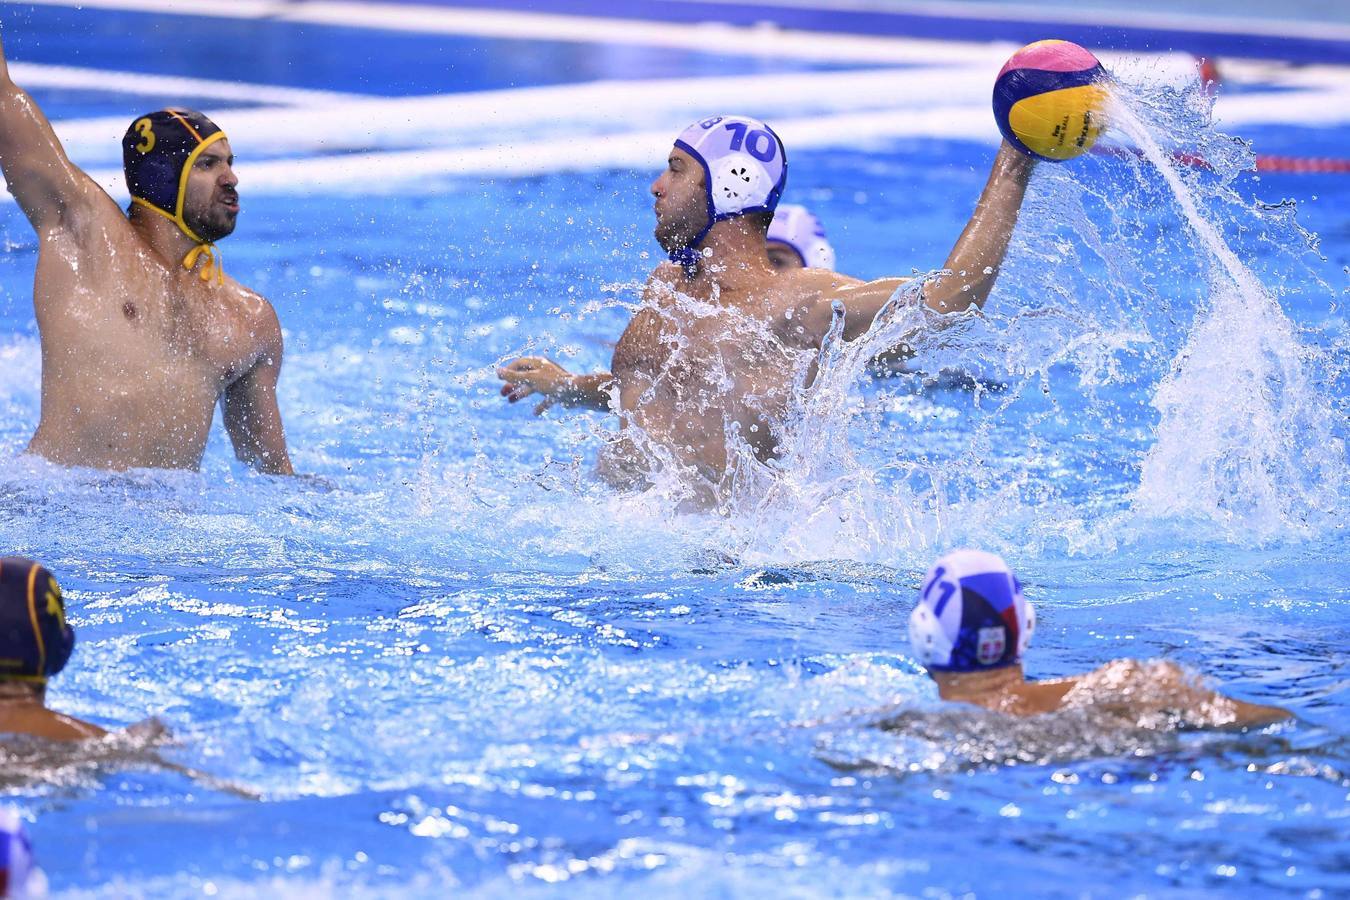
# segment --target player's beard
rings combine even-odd
[[[238,214],[213,201],[204,211],[199,212],[190,210],[184,212],[184,220],[190,229],[206,243],[213,243],[231,234],[235,228]]]
[[[669,212],[659,217],[655,230],[655,237],[662,249],[669,253],[673,253],[691,247],[702,231],[707,223],[706,203],[701,197],[681,209]]]

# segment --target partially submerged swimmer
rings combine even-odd
[[[200,465],[217,402],[237,456],[261,471],[286,475],[292,471],[275,392],[282,362],[282,331],[268,300],[225,275],[215,242],[233,232],[240,209],[231,148],[223,132],[205,116],[188,110],[165,109],[136,118],[123,137],[124,168],[132,205],[125,215],[102,188],[68,159],[51,125],[29,95],[14,84],[0,48],[0,162],[8,187],[40,238],[33,300],[42,346],[40,422],[27,450],[59,464],[119,470],[138,467],[195,469]]]
[[[1286,709],[1245,702],[1210,690],[1174,662],[1118,659],[1091,672],[1052,680],[1028,681],[1023,674],[1022,658],[1035,627],[1035,610],[1023,596],[1019,582],[1001,558],[985,551],[961,550],[940,558],[928,573],[909,621],[911,647],[936,683],[942,700],[971,704],[1004,715],[1026,717],[1073,709],[1099,711],[1144,729],[1260,727],[1293,717]]]
[[[643,303],[616,344],[610,371],[578,376],[539,356],[517,359],[497,370],[511,403],[537,393],[543,396],[536,413],[556,403],[619,412],[621,435],[602,452],[600,472],[615,487],[640,487],[659,469],[676,474],[700,504],[714,505],[731,487],[731,443],[743,443],[762,462],[780,455],[789,404],[814,355],[835,326],[846,341],[861,337],[907,278],[888,278],[865,282],[818,267],[775,271],[767,258],[765,239],[787,177],[783,143],[765,123],[739,116],[716,116],[691,125],[677,138],[666,169],[654,183],[656,238],[671,259],[654,270],[643,291]],[[951,314],[985,303],[1003,262],[1034,163],[1004,142],[975,211],[944,265],[951,274],[924,284],[914,296],[934,312]]]
[[[110,765],[145,765],[177,772],[214,789],[226,791],[247,799],[258,799],[257,792],[162,758],[152,748],[163,744],[168,735],[162,723],[152,717],[113,734],[96,725],[50,709],[46,704],[47,681],[62,671],[71,656],[75,641],[74,630],[66,620],[64,600],[58,583],[46,568],[30,560],[13,557],[0,560],[0,789],[55,777],[66,783],[73,772]]]
[[[98,726],[49,709],[45,703],[47,682],[64,668],[74,647],[74,630],[66,621],[64,603],[59,585],[44,567],[29,560],[11,557],[0,560],[0,735],[27,735],[51,741],[79,741],[103,736],[108,733]]]
[[[766,234],[766,252],[770,265],[777,271],[805,268],[835,269],[836,261],[835,252],[818,217],[805,207],[794,204],[780,204],[777,208]]]

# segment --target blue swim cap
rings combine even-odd
[[[45,568],[30,560],[13,557],[0,560],[0,681],[11,680],[45,683],[47,678],[60,672],[70,657],[75,641],[73,628],[66,622],[64,604],[59,585]]]
[[[812,268],[833,269],[835,265],[835,253],[818,218],[803,206],[792,204],[783,204],[778,207],[766,236],[766,240],[780,242],[793,250],[802,262],[803,266]]]
[[[939,671],[966,672],[999,667],[1019,662],[1036,625],[1033,606],[1023,598],[1019,582],[1001,557],[984,551],[958,550],[939,558],[924,580],[918,603],[909,617],[910,646],[928,668]]]
[[[787,167],[784,147],[776,133],[764,123],[752,118],[740,116],[716,116],[698,122],[685,129],[675,141],[675,146],[692,156],[704,169],[708,208],[708,223],[689,246],[696,247],[716,222],[753,212],[772,212],[777,206],[785,184]]]

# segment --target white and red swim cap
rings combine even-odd
[[[941,671],[966,672],[1003,666],[1019,662],[1035,628],[1035,615],[1031,604],[1022,595],[1021,586],[1005,562],[995,554],[974,550],[957,550],[938,559],[923,582],[918,603],[910,615],[909,628],[912,649],[929,669]]]

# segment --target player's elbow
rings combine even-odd
[[[944,279],[926,286],[924,290],[924,301],[929,308],[944,315],[963,312],[973,307],[982,308],[992,289],[993,279],[967,279],[949,275]]]

